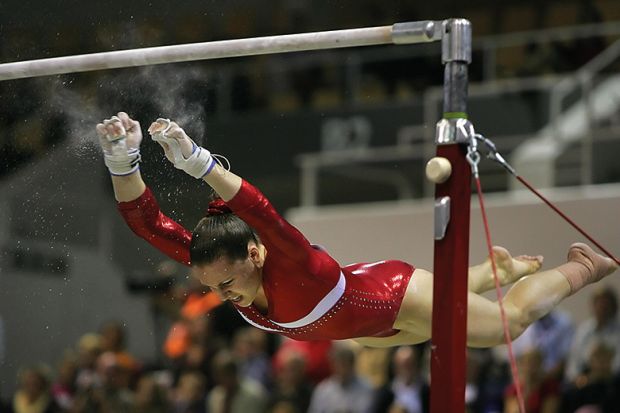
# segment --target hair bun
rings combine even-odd
[[[221,198],[217,198],[208,203],[207,216],[221,215],[224,214],[232,213],[232,211],[226,203]]]

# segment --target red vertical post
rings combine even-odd
[[[466,340],[469,240],[471,181],[471,169],[464,156],[465,149],[459,143],[438,147],[436,155],[448,159],[452,166],[452,174],[446,183],[437,185],[435,195],[438,200],[449,196],[450,202],[449,221],[443,238],[434,242],[434,275],[431,362],[431,399],[430,404],[432,413],[464,412]]]
[[[431,352],[431,386],[430,409],[432,413],[460,413],[465,411],[466,346],[469,242],[471,188],[471,168],[466,158],[468,137],[474,131],[467,118],[468,65],[471,61],[471,27],[467,20],[451,19],[444,22],[442,42],[442,59],[445,66],[444,85],[443,119],[437,124],[437,156],[445,158],[451,163],[451,174],[445,182],[435,185],[435,217],[434,276]]]

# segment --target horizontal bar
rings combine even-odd
[[[389,26],[305,33],[208,42],[145,48],[77,55],[0,64],[0,80],[6,80],[71,73],[169,63],[280,53],[350,47],[390,44],[420,43],[438,40],[441,36],[440,32],[441,22],[427,21],[400,23]]]

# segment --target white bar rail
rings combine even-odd
[[[419,22],[397,23],[391,26],[386,26],[261,37],[154,47],[69,56],[0,64],[0,80],[6,80],[71,73],[169,63],[269,54],[385,44],[405,44],[429,42],[442,39],[443,21],[421,21]]]

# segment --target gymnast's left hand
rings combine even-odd
[[[180,169],[192,176],[199,179],[204,177],[211,172],[216,163],[210,152],[206,149],[195,144],[195,143],[177,123],[164,118],[160,118],[151,124],[148,131],[154,141],[155,141],[163,147],[166,158],[178,169]]]
[[[180,159],[188,159],[192,154],[196,146],[194,142],[176,122],[163,118],[159,118],[149,126],[148,131],[154,141],[156,141],[164,150],[165,155],[168,160],[174,164]]]

